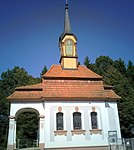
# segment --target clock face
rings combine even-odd
[[[72,40],[67,40],[65,44],[66,52],[67,57],[68,56],[72,56],[73,54],[73,44]]]

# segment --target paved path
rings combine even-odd
[[[35,147],[31,148],[27,148],[19,149],[20,150],[41,150],[38,148],[33,148]],[[18,150],[17,148],[16,150]]]

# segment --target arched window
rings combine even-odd
[[[68,56],[72,56],[73,54],[73,48],[74,44],[72,40],[71,39],[67,39],[65,44],[66,54]]]
[[[57,130],[63,130],[63,113],[62,112],[58,112],[57,114],[56,112],[56,126]]]
[[[98,128],[97,117],[97,112],[91,112],[91,121],[92,129],[97,129]]]
[[[73,126],[74,130],[81,129],[82,128],[81,123],[81,113],[79,112],[74,112],[73,115]]]

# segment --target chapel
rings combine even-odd
[[[42,82],[37,84],[19,87],[16,88],[14,93],[7,98],[10,102],[9,130],[8,137],[8,141],[7,150],[14,150],[16,147],[16,119],[18,114],[22,112],[28,111],[32,111],[37,113],[39,117],[39,138],[38,136],[39,146],[40,150],[66,150],[64,149],[72,150],[76,149],[83,150],[109,150],[109,139],[113,140],[117,138],[121,138],[119,119],[118,113],[117,102],[120,98],[114,91],[112,86],[106,86],[103,82],[102,77],[84,66],[78,64],[77,45],[77,37],[72,32],[70,23],[68,2],[66,0],[65,8],[64,29],[62,34],[60,35],[59,40],[60,57],[59,64],[55,64],[51,66],[49,70],[43,75]]]

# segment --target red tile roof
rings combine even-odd
[[[97,79],[101,79],[102,77],[89,69],[87,67],[79,65],[77,69],[71,69],[73,70],[68,69],[64,69],[60,66],[62,65],[52,65],[51,67],[43,77],[46,78],[79,78],[88,79],[92,79],[90,78],[95,79],[95,78]]]
[[[32,89],[30,90],[34,89],[32,90],[37,89],[38,90],[43,88],[43,87],[42,83],[38,83],[38,84],[29,85],[18,87],[16,88],[17,92],[18,90],[22,90],[26,89],[24,90],[29,89],[29,90]]]
[[[115,98],[120,99],[121,97],[116,94],[112,89],[105,89],[105,92],[108,98],[114,99]]]
[[[26,99],[30,99],[28,100],[35,99],[41,99],[42,97],[42,91],[15,91],[14,93],[7,98],[7,99],[11,100],[9,99],[13,100],[17,99],[15,100],[19,100],[22,99],[20,100]]]
[[[83,66],[79,66],[77,70],[63,70],[60,65],[53,65],[47,73],[43,76],[44,78],[42,82],[38,84],[25,86],[16,88],[16,90],[12,95],[7,98],[10,100],[25,100],[23,99],[32,100],[36,99],[41,100],[43,99],[48,100],[67,100],[65,99],[71,100],[73,99],[77,101],[78,100],[116,100],[120,98],[112,89],[113,88],[109,86],[107,87],[103,85],[102,77]]]
[[[77,80],[45,80],[44,82],[44,86],[43,97],[49,97],[47,98],[52,97],[59,98],[77,98],[106,98],[105,92],[103,86],[102,81],[98,82],[93,82]]]
[[[16,88],[14,93],[7,98],[9,99],[23,99],[21,100],[26,99],[41,99],[42,98],[43,84],[41,83],[38,84],[30,85],[18,87]]]

